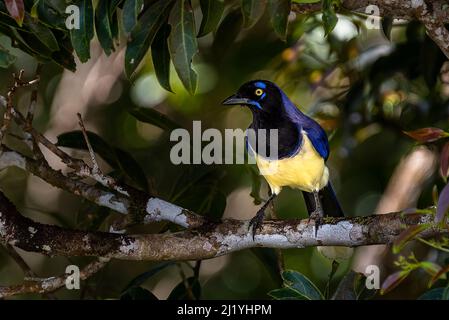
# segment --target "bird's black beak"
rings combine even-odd
[[[248,105],[249,103],[249,99],[240,97],[236,94],[234,94],[227,98],[221,103],[224,105]]]

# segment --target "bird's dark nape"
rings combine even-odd
[[[330,182],[318,192],[321,202],[322,209],[324,213],[324,216],[339,217],[344,217],[344,214]],[[307,209],[309,215],[315,211],[315,202],[313,193],[302,191],[304,199]]]

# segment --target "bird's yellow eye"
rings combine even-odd
[[[255,90],[255,94],[258,96],[261,96],[263,94],[263,90],[259,88]]]

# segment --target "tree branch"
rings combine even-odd
[[[202,260],[253,247],[288,248],[301,248],[317,246],[341,246],[354,247],[367,245],[391,243],[403,230],[409,226],[432,222],[432,215],[393,213],[386,215],[350,218],[326,218],[325,223],[319,227],[316,237],[314,222],[308,220],[279,220],[265,221],[262,227],[253,240],[248,221],[232,220],[225,220],[219,223],[210,223],[199,228],[168,234],[124,235],[111,233],[74,230],[38,223],[21,215],[10,201],[0,191],[0,241],[28,251],[42,253],[47,255],[80,256],[105,256],[118,259],[159,261],[176,260]],[[427,237],[441,234],[442,230],[430,229],[420,236]]]
[[[445,0],[432,0],[432,1],[418,0],[340,0],[340,11],[351,11],[357,13],[367,14],[366,9],[370,6],[377,6],[379,9],[379,15],[383,17],[389,17],[408,20],[419,20],[424,26],[428,35],[440,48],[449,60],[449,32],[445,26],[449,21],[449,1]],[[315,13],[321,11],[321,3],[306,4],[292,3],[292,11],[298,14],[306,14]]]

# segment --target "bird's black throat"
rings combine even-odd
[[[302,144],[302,138],[300,130],[296,124],[292,122],[283,108],[279,107],[275,112],[262,111],[251,108],[253,115],[253,121],[249,128],[254,130],[256,134],[255,137],[256,146],[252,145],[251,146],[259,155],[260,153],[256,150],[265,150],[268,154],[270,151],[271,143],[278,143],[278,154],[277,158],[280,159],[288,157],[295,153],[300,145]],[[277,141],[270,141],[270,129],[277,129],[278,133],[278,137]],[[265,129],[266,135],[263,135],[267,138],[259,141],[258,136],[259,129]],[[265,149],[261,144],[265,142]],[[271,159],[272,155],[267,154]]]

